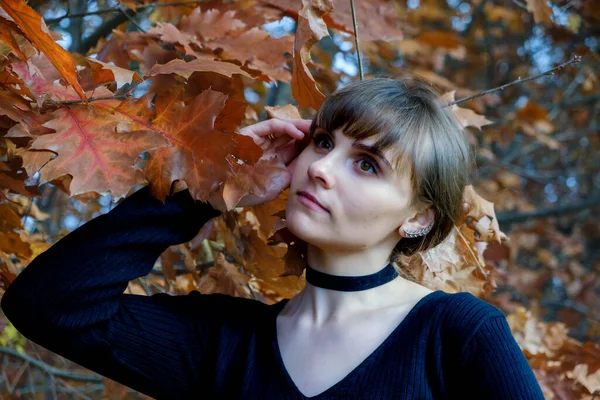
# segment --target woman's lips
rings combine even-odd
[[[327,212],[328,212],[328,210],[320,204],[316,198],[309,193],[301,191],[298,192],[298,197],[300,202],[307,207],[316,211]]]

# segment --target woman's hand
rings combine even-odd
[[[285,167],[274,173],[270,178],[276,182],[281,182],[281,184],[271,185],[271,191],[262,196],[251,194],[244,196],[235,207],[246,207],[261,204],[272,200],[289,186],[296,158],[308,143],[308,135],[311,123],[311,119],[295,119],[285,120],[274,118],[241,128],[239,134],[251,137],[255,143],[263,150],[263,154],[259,161],[277,158]],[[216,191],[211,194],[209,201],[213,207],[223,211],[226,207],[220,191]]]

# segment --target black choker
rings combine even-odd
[[[351,291],[358,291],[370,289],[387,283],[398,277],[398,273],[391,263],[384,268],[376,273],[360,276],[339,276],[327,274],[316,270],[307,265],[306,268],[306,281],[314,286],[333,290],[350,292]]]

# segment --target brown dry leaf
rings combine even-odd
[[[300,107],[311,107],[317,111],[326,97],[317,87],[316,83],[309,70],[307,65],[311,60],[310,53],[310,49],[313,45],[324,37],[328,35],[327,27],[322,17],[333,10],[333,4],[332,0],[302,0],[303,7],[298,16],[298,21],[294,44],[294,55],[292,77],[292,93],[297,102]]]
[[[577,364],[572,371],[568,371],[566,374],[567,377],[576,381],[581,384],[587,389],[590,394],[594,393],[596,391],[600,391],[600,369],[597,369],[594,373],[588,372],[588,364]]]
[[[526,0],[527,7],[528,11],[529,11],[533,14],[535,23],[539,24],[540,23],[546,23],[550,24],[551,22],[552,11],[551,7],[547,4],[546,0]]]
[[[97,54],[97,59],[106,62],[112,62],[116,65],[122,68],[128,69],[131,61],[144,61],[140,56],[144,49],[157,43],[150,41],[148,35],[140,32],[124,32],[126,24],[125,23],[113,30],[110,40],[100,39],[96,47],[89,50],[88,54]],[[145,71],[142,67],[144,73]]]
[[[356,14],[359,36],[361,41],[391,41],[403,39],[404,35],[402,31],[399,27],[399,16],[393,3],[386,0],[362,0],[364,1],[355,2]],[[354,35],[351,6],[350,2],[337,0],[335,3],[335,10],[323,17],[328,26],[335,29],[339,29]]]
[[[251,78],[251,75],[233,63],[217,61],[213,56],[208,56],[200,54],[196,54],[197,59],[187,62],[180,59],[174,59],[165,64],[155,64],[152,68],[146,75],[151,76],[174,73],[188,79],[191,74],[198,71],[205,71],[217,73],[231,78],[233,74],[239,74]]]
[[[501,170],[496,174],[495,179],[500,183],[503,188],[518,188],[521,184],[521,177],[514,173],[505,170]]]
[[[147,178],[152,184],[153,195],[160,199],[165,199],[170,192],[172,182],[176,180],[184,180],[193,198],[207,202],[210,194],[231,175],[231,168],[229,163],[230,155],[235,152],[236,143],[233,139],[233,133],[229,134],[215,130],[214,125],[217,115],[223,110],[227,96],[221,93],[209,89],[202,92],[187,105],[182,101],[183,93],[182,87],[159,97],[155,103],[156,117],[152,122],[153,129],[158,129],[170,143],[171,147],[164,147],[152,152],[145,171]],[[235,124],[236,120],[229,123]]]
[[[269,202],[274,197],[268,198],[269,195],[278,194],[288,185],[291,177],[285,165],[279,159],[272,159],[270,160],[260,160],[256,165],[239,165],[234,168],[234,176],[228,179],[223,190],[223,198],[229,211],[235,207],[241,199],[243,197],[248,194],[252,194],[260,198],[266,198]]]
[[[247,25],[243,22],[235,17],[236,11],[230,11],[222,12],[216,9],[210,9],[202,12],[201,7],[197,7],[188,16],[184,16],[179,24],[179,28],[181,32],[189,33],[193,36],[198,35],[204,41],[209,41],[229,36],[238,36]]]
[[[473,111],[469,109],[463,108],[458,107],[458,105],[454,104],[450,108],[451,112],[461,125],[464,129],[465,127],[472,126],[480,130],[482,126],[492,124],[493,122],[487,119],[482,115],[478,114]],[[441,96],[440,100],[445,104],[455,101],[455,90],[445,93]]]
[[[34,202],[32,198],[20,195],[11,197],[11,203],[7,203],[18,215],[23,216],[27,215],[35,219],[40,221],[44,221],[50,218],[50,214],[41,211],[38,206],[36,202]]]
[[[533,101],[528,101],[524,106],[517,111],[516,116],[517,119],[533,123],[539,121],[548,121],[548,111],[544,107],[537,103]]]
[[[169,23],[160,23],[153,27],[148,32],[149,35],[158,35],[163,43],[175,43],[182,46],[186,55],[193,55],[196,53],[196,49],[200,49],[204,46],[197,40],[195,36],[181,31],[176,27]]]
[[[552,149],[556,149],[560,148],[560,142],[548,135],[555,131],[555,126],[548,118],[548,111],[544,107],[537,103],[529,100],[526,105],[517,111],[515,120],[515,124],[521,128],[525,134],[536,138],[543,144]]]
[[[249,275],[240,272],[239,267],[227,261],[223,253],[219,253],[216,258],[214,266],[210,268],[209,273],[201,278],[197,286],[200,293],[221,293],[236,297],[250,298],[250,291],[248,287]]]
[[[14,229],[22,229],[23,227],[20,216],[14,211],[10,205],[6,203],[2,203],[0,206],[0,252],[7,254],[15,254],[19,259],[26,260],[30,258],[32,254],[29,243],[22,239],[19,233],[14,231]]]
[[[442,48],[450,50],[458,48],[462,46],[462,39],[458,35],[450,33],[446,31],[429,31],[416,37],[415,40],[419,42],[424,43],[431,46],[435,48]]]
[[[78,100],[79,96],[71,86],[64,86],[59,83],[56,71],[50,69],[51,65],[47,59],[42,55],[38,55],[27,60],[27,62],[15,62],[11,63],[9,68],[18,76],[33,95],[39,106],[42,106],[43,102],[47,100],[57,101]]]
[[[466,209],[465,216],[472,218],[476,224],[470,226],[475,229],[482,239],[487,241],[494,240],[500,243],[503,241],[507,240],[507,236],[502,232],[500,231],[499,224],[496,217],[493,203],[482,198],[476,193],[472,185],[466,185],[463,195],[463,201]],[[490,221],[488,226],[477,224],[486,216]]]
[[[2,56],[6,58],[11,51],[19,58],[26,61],[27,57],[23,52],[20,47],[12,32],[22,33],[18,27],[14,22],[7,20],[3,18],[0,18],[0,42],[4,43],[9,49],[9,52],[3,52]]]
[[[122,400],[127,395],[128,387],[121,384],[106,377],[103,377],[103,388],[102,395],[103,399],[110,400]]]
[[[383,40],[388,41],[399,40],[403,38],[403,31],[398,27],[399,23],[398,13],[393,3],[386,0],[364,0],[355,3],[357,24],[360,38],[361,41],[372,41]],[[350,1],[341,1],[337,0],[335,6],[335,10],[323,17],[324,20],[329,28],[337,29],[347,33],[354,34],[351,6]],[[295,19],[302,7],[298,0],[261,0],[261,2],[266,3],[278,8],[288,15]],[[445,18],[447,14],[443,14]]]
[[[26,4],[24,0],[0,0],[0,7],[8,14],[37,49],[44,53],[49,60],[60,74],[71,86],[76,93],[78,97],[87,102],[87,98],[77,80],[77,75],[75,66],[75,62],[72,55],[58,44],[54,40],[50,35],[50,31],[39,14]]]
[[[117,85],[117,89],[121,88],[125,84],[130,84],[135,81],[136,82],[142,81],[138,73],[127,69],[105,63],[105,62],[89,57],[88,56],[87,60],[96,63],[100,64],[104,69],[109,70],[113,74],[113,78]]]
[[[222,49],[221,57],[228,60],[232,59],[240,61],[248,69],[262,72],[267,78],[262,79],[274,82],[277,80],[285,82],[289,82],[291,78],[289,71],[287,68],[288,62],[284,54],[292,52],[294,38],[290,35],[279,38],[273,38],[265,31],[255,27],[235,37],[225,37],[207,42],[205,46],[214,49]]]
[[[265,106],[264,109],[266,110],[268,118],[276,118],[285,120],[288,119],[302,119],[302,118],[298,110],[295,105],[289,104],[281,106]]]
[[[71,196],[91,191],[101,192],[110,191],[115,198],[122,198],[136,185],[144,183],[143,177],[134,164],[139,155],[144,152],[165,145],[165,140],[154,132],[146,131],[116,133],[116,126],[122,122],[121,118],[102,109],[80,105],[73,105],[69,107],[63,107],[53,112],[54,119],[43,125],[56,131],[55,133],[38,136],[31,145],[31,150],[50,150],[58,155],[40,170],[40,183],[47,182],[67,174],[73,177],[70,187]]]
[[[281,219],[277,214],[285,210],[289,191],[287,189],[279,195],[276,199],[251,208],[255,216],[255,218],[260,228],[258,228],[262,238],[266,241],[277,230],[278,226],[277,226]]]

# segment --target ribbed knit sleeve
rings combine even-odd
[[[464,349],[461,359],[465,368],[463,372],[465,397],[490,400],[494,399],[503,400],[543,400],[544,396],[531,368],[514,338],[505,317],[501,314],[487,319],[482,323]]]
[[[203,375],[202,369],[216,360],[206,360],[216,328],[210,323],[211,317],[219,313],[218,307],[225,295],[202,295],[196,291],[184,296],[161,294],[142,296],[123,293],[129,281],[148,274],[161,253],[171,245],[187,242],[194,237],[205,222],[220,213],[207,204],[194,201],[187,190],[168,197],[165,204],[150,195],[149,188],[145,187],[124,200],[111,211],[90,221],[69,234],[33,260],[17,277],[3,295],[1,306],[6,316],[24,336],[46,348],[98,373],[156,398],[191,398],[198,385],[198,377]]]

